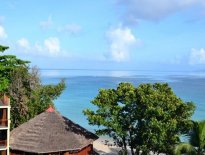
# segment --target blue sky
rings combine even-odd
[[[63,69],[103,69],[124,70],[189,71],[198,71],[205,70],[205,0],[105,0],[91,0],[87,1],[81,0],[62,0],[58,1],[52,0],[0,0],[0,44],[11,47],[7,53],[14,54],[23,59],[30,60],[32,66],[36,65],[40,68]]]

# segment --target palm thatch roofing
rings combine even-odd
[[[45,112],[42,113],[11,131],[10,140],[10,150],[16,150],[25,152],[38,153],[47,153],[56,152],[71,151],[75,151],[80,150],[85,147],[92,143],[95,140],[99,138],[96,135],[88,131],[84,128],[73,122],[65,117],[61,116],[61,115],[50,108]]]

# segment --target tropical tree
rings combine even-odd
[[[134,86],[128,83],[120,83],[117,88],[118,89],[100,89],[99,93],[96,98],[91,102],[99,108],[97,109],[95,113],[93,110],[89,109],[84,110],[84,114],[88,117],[89,123],[92,125],[97,125],[103,127],[99,129],[95,132],[99,135],[108,135],[114,139],[118,145],[122,147],[122,149],[126,151],[127,149],[127,145],[129,145],[129,140],[131,144],[133,143],[132,142],[131,138],[127,138],[132,136],[132,128],[130,128],[131,124],[131,122],[135,120],[133,118],[132,120],[132,115],[128,115],[126,105],[131,104],[135,98],[136,97],[132,97],[136,94],[134,93],[135,89]],[[132,150],[133,149],[132,145],[131,145]]]
[[[187,136],[189,141],[189,143],[181,143],[177,145],[176,146],[174,152],[175,155],[182,155],[180,154],[185,153],[189,155],[204,155],[205,153],[205,120],[203,121],[198,121],[200,122],[194,121],[193,123],[193,127],[192,129]]]
[[[169,154],[172,150],[174,145],[179,142],[179,136],[184,133],[190,130],[191,125],[191,121],[190,119],[194,111],[194,107],[193,103],[189,102],[184,102],[179,98],[175,95],[171,88],[166,84],[154,83],[156,84],[142,84],[136,87],[129,83],[120,83],[116,89],[101,89],[98,94],[92,102],[96,107],[97,105],[97,110],[95,111],[88,109],[84,110],[84,114],[88,117],[88,120],[91,125],[97,125],[102,128],[97,130],[97,135],[108,135],[114,139],[122,148],[126,153],[127,145],[131,148],[132,155],[137,154],[147,154],[151,151],[158,153],[165,153]]]
[[[38,68],[35,67],[28,71],[26,68],[19,68],[11,72],[11,79],[7,94],[11,97],[11,128],[14,128],[27,121],[42,112],[46,110],[51,104],[54,108],[53,100],[55,100],[62,92],[65,88],[65,83],[63,79],[60,83],[59,83],[55,85],[42,85],[41,81],[40,81]]]
[[[11,81],[11,75],[10,73],[15,70],[22,67],[25,68],[29,67],[27,66],[29,62],[30,61],[25,61],[17,58],[16,56],[12,55],[0,55],[0,95],[4,94],[7,90],[8,92],[8,88]],[[10,47],[5,46],[1,46],[0,44],[0,53],[2,53]]]
[[[134,103],[135,108],[132,113],[134,113],[137,120],[135,128],[135,147],[139,155],[139,150],[141,150],[143,154],[147,154],[148,152],[152,151],[156,153],[165,153],[169,154],[173,151],[173,146],[180,141],[180,136],[190,130],[192,124],[191,117],[194,111],[195,107],[192,102],[185,102],[175,95],[171,88],[166,84],[154,83],[156,84],[142,84],[137,88],[136,95],[136,103]]]
[[[10,96],[11,100],[11,129],[17,127],[21,124],[27,121],[45,110],[49,105],[53,105],[53,100],[57,98],[62,92],[65,88],[65,83],[63,79],[60,83],[54,85],[43,85],[40,80],[39,76],[39,72],[36,66],[30,69],[29,65],[29,61],[25,61],[20,59],[13,55],[5,55],[1,54],[0,57],[0,95],[6,94]],[[9,47],[0,46],[0,51],[3,52]]]

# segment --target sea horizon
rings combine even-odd
[[[202,120],[205,118],[204,109],[205,98],[203,92],[205,92],[205,72],[168,72],[164,71],[152,72],[145,71],[141,72],[133,71],[125,71],[89,70],[85,70],[88,72],[82,72],[82,70],[47,70],[43,72],[41,71],[41,77],[43,84],[54,84],[58,83],[62,79],[64,79],[66,83],[66,88],[60,97],[56,100],[54,102],[57,109],[61,114],[65,116],[89,130],[93,131],[98,128],[95,126],[90,126],[87,121],[86,116],[83,115],[82,111],[87,108],[94,110],[97,108],[89,102],[98,94],[98,90],[102,88],[108,89],[109,88],[116,88],[120,82],[129,82],[136,86],[142,83],[154,83],[159,82],[164,83],[168,83],[178,97],[180,97],[183,101],[187,102],[192,101],[196,105],[196,109],[194,114],[192,117],[193,120]]]

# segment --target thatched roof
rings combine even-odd
[[[26,152],[39,153],[47,153],[65,151],[70,151],[79,150],[90,144],[95,140],[99,138],[96,135],[88,131],[82,127],[68,119],[62,116],[56,112],[51,109],[44,112],[27,122],[21,125],[17,128],[12,131],[10,137],[10,148],[13,150],[17,150]]]

